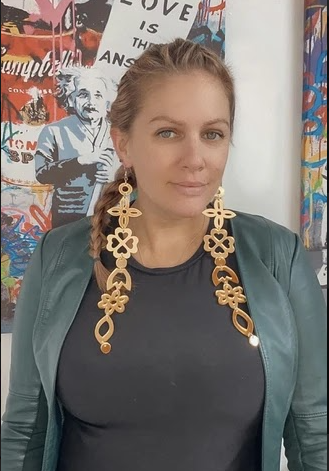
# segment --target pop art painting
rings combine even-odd
[[[109,136],[108,109],[115,96],[116,86],[123,73],[150,44],[168,41],[177,37],[187,38],[211,48],[222,58],[225,54],[225,0],[4,0],[2,4],[1,27],[1,188],[2,196],[1,219],[2,234],[1,255],[1,301],[2,309],[1,326],[2,332],[11,332],[17,296],[28,261],[42,235],[52,228],[91,214],[104,184],[112,180],[119,165]]]
[[[320,284],[326,298],[327,288],[327,2],[323,1],[305,0],[305,30],[303,104],[303,143],[302,166],[302,199],[301,222],[301,235],[305,246],[309,253]]]

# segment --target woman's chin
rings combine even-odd
[[[171,205],[170,211],[175,218],[195,218],[201,215],[208,205],[208,201],[203,198],[195,197],[196,198],[189,197],[191,198],[185,198],[184,200],[179,198]]]

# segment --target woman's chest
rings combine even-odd
[[[102,354],[94,335],[94,327],[103,314],[97,306],[99,295],[93,280],[89,285],[74,321],[64,342],[59,363],[57,382],[57,393],[66,408],[74,415],[85,421],[101,424],[121,420],[126,421],[155,420],[160,414],[167,417],[172,415],[183,421],[193,413],[208,420],[210,416],[216,421],[229,412],[232,419],[258,414],[263,404],[264,390],[264,372],[259,350],[251,347],[246,339],[233,326],[231,308],[217,305],[213,284],[203,276],[201,268],[201,273],[178,274],[168,277],[158,277],[152,281],[147,275],[135,276],[134,289],[124,313],[112,315],[116,330],[111,338],[112,352],[108,355]],[[106,408],[106,404],[114,406]]]

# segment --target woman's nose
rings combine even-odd
[[[192,137],[194,138],[188,138],[184,143],[182,150],[182,159],[183,167],[194,171],[203,169],[205,165],[205,161],[203,155],[204,148],[203,150],[202,144],[198,138]]]

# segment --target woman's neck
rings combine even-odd
[[[170,267],[179,265],[189,259],[195,252],[200,245],[207,230],[208,226],[208,219],[202,214],[192,218],[171,219],[170,217],[162,217],[149,211],[145,210],[137,204],[133,205],[142,211],[142,216],[130,219],[129,226],[132,230],[133,234],[139,238],[138,251],[134,256],[138,262],[147,267],[151,268]]]

